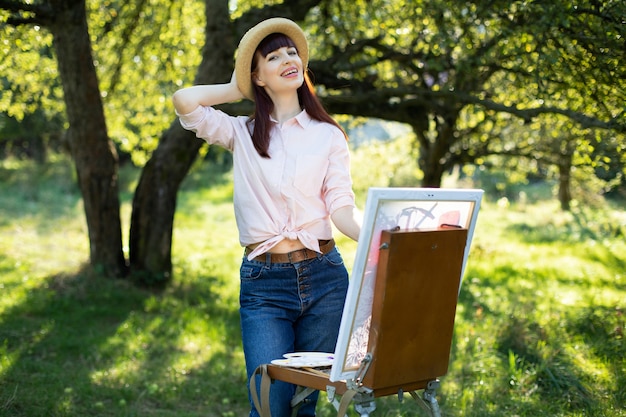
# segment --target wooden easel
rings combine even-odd
[[[432,230],[400,231],[382,231],[367,354],[355,378],[347,381],[331,382],[326,374],[317,371],[271,365],[264,365],[256,371],[262,374],[261,400],[257,408],[262,417],[269,417],[267,398],[270,380],[279,380],[297,385],[298,389],[292,401],[293,416],[304,399],[315,390],[326,391],[329,399],[334,404],[339,416],[343,416],[351,402],[360,416],[368,416],[375,408],[375,398],[409,392],[417,403],[435,417],[441,416],[436,396],[440,376],[447,374],[455,316],[468,230],[460,228],[447,228]],[[416,391],[423,391],[421,398]]]

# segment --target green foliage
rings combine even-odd
[[[38,26],[32,27],[14,27],[5,23],[8,13],[0,10],[0,75],[0,82],[2,86],[0,93],[0,112],[5,113],[19,121],[23,119],[26,114],[31,114],[37,111],[46,113],[46,118],[54,118],[59,114],[63,114],[62,90],[58,77],[56,62],[52,52],[52,37],[45,29]]]
[[[416,151],[412,135],[406,135],[387,142],[373,141],[352,150],[351,163],[355,194],[366,197],[368,187],[386,187],[393,186],[398,187],[403,186],[412,187],[419,186],[420,173],[416,163]],[[380,164],[372,164],[372,161],[380,161]]]
[[[436,160],[450,169],[456,164],[479,163],[486,156],[503,152],[553,164],[565,144],[577,158],[576,165],[587,164],[607,183],[604,191],[616,191],[624,180],[624,133],[606,135],[576,128],[578,123],[590,121],[583,117],[565,125],[556,115],[574,111],[604,120],[615,118],[617,123],[624,103],[623,28],[624,3],[615,1],[579,2],[573,8],[569,1],[545,2],[463,1],[408,2],[375,0],[366,2],[323,1],[309,12],[305,23],[315,60],[328,59],[329,70],[338,74],[339,81],[319,88],[323,96],[341,94],[349,82],[355,90],[380,91],[384,100],[399,105],[388,117],[401,114],[406,106],[414,106],[406,120],[433,145],[451,139],[439,137],[447,122],[456,132],[449,151]],[[174,118],[170,97],[175,89],[192,83],[198,65],[204,38],[204,2],[200,0],[165,2],[158,0],[131,1],[87,1],[93,52],[104,102],[109,134],[122,152],[130,154],[137,165],[143,165]],[[37,108],[47,113],[40,120],[63,119],[61,93],[51,48],[51,38],[45,28],[2,24],[1,65],[4,86],[0,100],[0,109],[19,120]],[[245,1],[231,4],[231,18],[236,19],[258,8],[276,6],[274,2]],[[518,113],[522,110],[548,108],[542,119]],[[375,101],[366,101],[359,106],[364,110]],[[0,18],[5,22],[9,15],[3,10]]]
[[[86,266],[88,249],[79,192],[71,178],[73,170],[66,158],[53,158],[44,167],[27,161],[7,160],[0,165],[0,338],[0,416],[205,416],[236,417],[248,412],[238,318],[238,267],[241,254],[233,215],[231,174],[210,163],[198,162],[182,186],[179,196],[174,239],[174,278],[170,287],[159,291],[137,288],[127,281],[104,279]],[[459,300],[449,372],[443,377],[438,399],[445,416],[624,416],[626,369],[625,325],[626,271],[626,213],[621,204],[561,212],[544,189],[519,186],[530,198],[503,206],[491,203],[502,195],[488,196],[482,207]],[[366,147],[354,151],[356,189],[363,190],[372,177],[391,182],[406,168],[400,163],[390,164],[404,144],[403,139],[372,152]],[[400,404],[395,396],[377,399],[376,416],[426,415],[409,398]],[[124,220],[128,221],[132,194],[139,172],[127,166],[120,173]],[[351,268],[355,244],[338,235],[339,246]],[[333,408],[321,397],[317,415],[331,417]]]
[[[573,7],[570,2],[504,2],[496,1],[452,2],[443,0],[434,2],[401,2],[373,1],[364,5],[341,2],[325,2],[311,13],[311,35],[322,41],[313,55],[328,58],[325,63],[337,71],[339,80],[322,90],[325,94],[339,95],[349,87],[352,94],[377,90],[382,92],[380,101],[366,99],[356,108],[369,109],[372,113],[393,103],[385,117],[411,124],[422,147],[420,157],[428,158],[433,149],[445,149],[433,159],[449,170],[456,164],[479,163],[484,156],[501,154],[531,158],[555,165],[564,152],[576,158],[574,165],[598,165],[603,159],[588,146],[591,126],[617,127],[620,132],[613,140],[621,150],[624,142],[623,128],[624,68],[616,63],[623,60],[623,16],[626,9],[622,1],[582,2]],[[612,171],[620,172],[624,166],[619,155],[611,151],[604,157],[614,161]],[[593,123],[584,115],[591,115],[598,120],[613,120],[608,123]],[[337,51],[342,51],[349,59],[338,58]],[[446,135],[450,127],[455,133]],[[423,164],[422,169],[434,168]]]
[[[200,0],[165,2],[158,0],[143,0],[138,2],[110,1],[87,1],[89,25],[95,64],[99,79],[109,134],[123,152],[130,154],[137,165],[143,165],[156,145],[161,134],[172,122],[175,116],[170,97],[177,88],[191,84],[200,60],[201,47],[204,42],[204,2]],[[63,93],[58,76],[56,58],[53,54],[52,37],[45,27],[27,25],[14,27],[5,23],[10,14],[2,9],[0,16],[0,81],[3,87],[0,93],[0,111],[19,120],[36,112],[46,112],[40,119],[47,120],[64,117]]]
[[[281,4],[280,0],[236,0],[228,2],[230,6],[231,16],[235,19],[241,17],[245,13],[266,7],[274,6],[280,4]]]
[[[5,24],[8,13],[0,10],[0,106],[0,157],[14,156],[32,158],[43,161],[48,150],[59,150],[62,145],[60,136],[66,127],[62,90],[58,77],[56,62],[52,52],[52,36],[42,27],[15,27]]]
[[[145,0],[137,2],[111,1],[88,1],[90,28],[95,61],[105,108],[109,134],[119,145],[121,150],[132,155],[134,163],[142,167],[157,144],[162,132],[171,124],[175,116],[170,97],[176,89],[191,84],[200,60],[201,47],[204,42],[204,2],[200,0],[189,0],[173,2],[163,2],[159,0]]]

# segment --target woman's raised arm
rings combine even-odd
[[[230,82],[226,84],[202,85],[198,85],[181,89],[175,92],[172,98],[177,113],[182,115],[190,113],[200,105],[205,106],[212,106],[237,101],[243,99],[244,97],[237,85],[236,79],[233,72]]]

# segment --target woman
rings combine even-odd
[[[298,25],[288,19],[274,18],[262,22],[248,31],[240,41],[233,76],[228,84],[194,86],[177,91],[172,98],[182,125],[209,143],[220,145],[232,151],[234,168],[234,206],[240,241],[245,250],[240,269],[240,309],[243,345],[248,376],[259,366],[294,351],[334,351],[348,283],[348,274],[332,237],[331,220],[339,231],[356,241],[361,227],[355,217],[355,205],[349,166],[349,157],[346,134],[319,103],[307,74],[308,48],[306,37]],[[270,405],[273,417],[290,417],[290,400],[296,388],[283,382],[275,382],[271,388]],[[245,98],[256,103],[253,117],[233,117],[211,107],[216,105],[239,100]],[[299,416],[315,416],[316,392],[299,411]],[[250,416],[259,416],[253,405]]]

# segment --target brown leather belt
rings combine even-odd
[[[253,260],[261,262],[280,263],[295,263],[300,262],[317,257],[319,253],[313,250],[306,248],[286,253],[266,253],[253,258]],[[325,254],[331,251],[335,246],[334,238],[329,240],[319,240],[321,254]],[[252,252],[252,248],[246,247],[244,252],[245,256]]]

